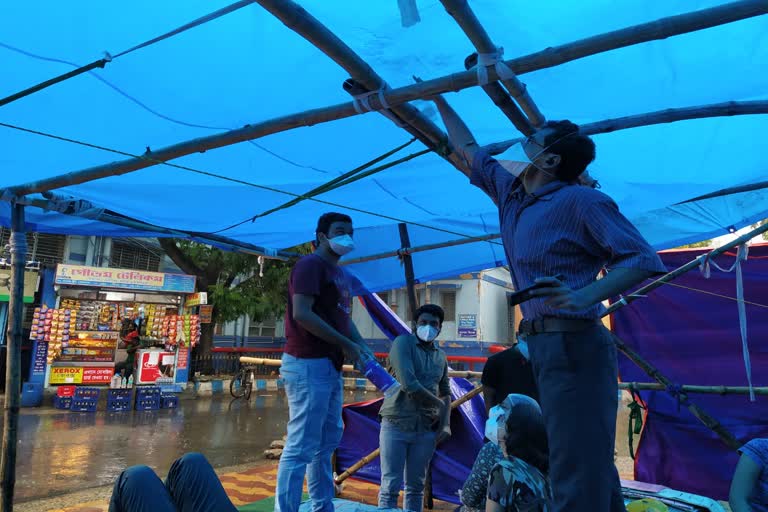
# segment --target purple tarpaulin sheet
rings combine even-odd
[[[747,386],[737,308],[735,273],[724,273],[712,267],[711,278],[706,280],[697,269],[686,274],[617,312],[612,320],[616,334],[677,384]],[[641,396],[648,406],[647,420],[638,449],[635,479],[719,499],[726,499],[738,455],[666,392],[642,392]],[[753,386],[768,386],[768,273],[768,244],[750,246],[749,260],[742,264]],[[758,396],[755,402],[750,402],[748,395],[691,395],[690,399],[719,421],[743,443],[755,437],[768,437],[768,396]],[[621,354],[618,361],[623,382],[650,382],[651,378]],[[688,250],[660,253],[669,271],[686,263],[707,251]],[[729,269],[735,260],[735,251],[715,259],[722,268]]]

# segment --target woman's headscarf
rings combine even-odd
[[[505,457],[516,457],[536,467],[544,473],[548,468],[548,450],[546,432],[540,407],[537,402],[528,396],[510,393],[504,401],[490,410],[488,419],[486,423],[485,434],[490,441],[498,444],[504,453]]]

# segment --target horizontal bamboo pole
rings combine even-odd
[[[743,0],[731,3],[633,26],[550,48],[522,57],[504,61],[518,75],[558,65],[592,55],[628,46],[671,37],[762,15],[768,13],[768,3],[764,0]],[[276,118],[219,134],[188,140],[148,153],[143,157],[124,160],[72,172],[12,187],[11,191],[18,196],[79,184],[110,176],[122,175],[191,154],[210,150],[284,131],[358,115],[351,102],[340,104],[309,110]],[[466,71],[391,90],[385,96],[390,107],[452,91],[457,91],[477,85],[477,77],[475,71]],[[499,80],[494,69],[488,69],[489,80]],[[370,103],[374,109],[381,108],[377,98],[373,96]]]
[[[359,56],[344,42],[302,7],[291,0],[256,0],[261,6],[295,32],[319,49],[349,73],[353,80],[369,91],[378,91],[387,83]],[[458,156],[449,154],[441,148],[447,148],[449,143],[447,137],[438,126],[413,106],[404,103],[388,109],[397,116],[408,132],[417,137],[428,147],[436,152],[460,169],[464,167]]]
[[[580,132],[586,135],[593,135],[651,125],[669,123],[702,118],[723,117],[741,115],[751,115],[768,114],[768,100],[755,100],[757,101],[728,102],[680,108],[672,108],[646,113],[616,118],[580,125]],[[490,144],[483,147],[491,154],[501,154],[514,144],[523,140],[521,137],[509,140]]]
[[[711,430],[730,448],[734,451],[740,449],[741,444],[732,433],[725,428],[722,424],[696,404],[691,402],[688,398],[688,394],[684,391],[680,390],[677,396],[679,403],[684,406],[698,419],[707,427]],[[633,362],[661,385],[665,389],[671,389],[676,385],[649,362],[617,336],[613,333],[611,333],[614,342],[619,350],[623,353]]]
[[[378,448],[374,451],[362,458],[335,479],[335,483],[338,485],[349,478],[361,468],[380,455],[380,448]],[[451,403],[451,410],[456,409],[482,392],[482,386],[479,386],[466,393]]]
[[[242,363],[252,365],[260,365],[276,367],[280,367],[283,362],[279,359],[257,358],[246,356],[242,356],[238,359]],[[457,371],[451,370],[448,373],[448,377],[469,379],[474,378],[482,377],[482,372],[462,371]],[[352,365],[343,365],[342,372],[359,373],[359,371]]]
[[[497,48],[471,8],[467,0],[440,0],[448,13],[453,17],[472,43],[479,54],[492,54],[497,52]],[[545,119],[527,91],[526,86],[515,76],[501,80],[501,81],[526,115],[525,123],[520,125],[514,124],[522,133],[528,135],[532,132],[531,125],[538,127],[544,124]],[[498,96],[499,92],[490,92],[484,88],[489,95]]]
[[[299,254],[286,251],[278,251],[273,255],[266,248],[215,234],[190,232],[171,229],[147,223],[105,211],[92,220],[142,231],[153,232],[175,238],[188,239],[192,236],[205,243],[216,244],[226,244],[234,247],[246,253],[258,255],[273,259],[287,260],[298,258]],[[18,200],[19,204],[40,208],[45,211],[55,210],[60,211],[58,207],[68,199],[36,199],[25,197]],[[63,213],[79,217],[76,213]],[[72,202],[78,201],[76,198],[71,198]]]
[[[712,386],[690,385],[683,385],[679,387],[684,393],[705,394],[750,394],[750,388],[745,386]],[[621,382],[618,387],[623,390],[636,391],[666,391],[667,389],[663,384],[656,383]],[[758,395],[768,395],[768,387],[756,387],[751,389]]]
[[[613,303],[602,316],[607,316],[619,309],[640,298],[642,298],[649,292],[658,288],[671,281],[679,276],[699,267],[701,263],[700,258],[696,258],[659,278],[640,288],[631,294],[624,296],[622,300]],[[756,228],[728,243],[707,253],[706,257],[711,259],[750,241],[761,234],[768,232],[768,223]]]
[[[499,233],[492,234],[475,237],[469,237],[460,239],[408,248],[385,252],[363,257],[342,261],[340,265],[348,265],[355,264],[391,257],[399,256],[405,254],[412,254],[420,252],[478,242],[493,240],[501,237]]]
[[[752,184],[726,188],[707,194],[695,197],[677,204],[682,204],[710,199],[730,195],[754,191],[768,188],[768,181],[764,181],[762,182],[754,183]]]

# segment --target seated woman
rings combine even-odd
[[[546,433],[540,408],[534,400],[527,396],[510,394],[502,403],[491,410],[486,425],[486,437],[492,442],[496,442],[505,456],[491,471],[488,482],[486,512],[549,512],[551,501],[551,491],[546,474],[548,470],[548,449]]]
[[[117,479],[110,502],[109,512],[238,512],[229,499],[222,485],[209,462],[200,453],[189,453],[174,462],[170,470],[165,483],[147,466],[136,466],[126,469]]]
[[[729,504],[733,512],[768,512],[768,438],[756,438],[744,445],[740,450],[741,456],[736,468],[730,489]]]
[[[485,510],[489,475],[491,471],[504,457],[500,447],[495,443],[488,442],[483,445],[479,452],[471,470],[470,474],[460,490],[460,496],[462,505],[461,512],[477,512]]]

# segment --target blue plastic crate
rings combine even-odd
[[[76,412],[96,412],[98,401],[91,398],[79,398],[75,397],[72,401],[70,408],[71,411]]]
[[[135,410],[139,411],[156,410],[160,409],[160,401],[159,397],[157,398],[147,399],[141,398],[143,399],[137,399],[135,405]]]
[[[75,391],[74,399],[91,399],[98,400],[100,395],[100,389],[93,387],[78,387]]]
[[[131,405],[129,401],[108,401],[107,406],[107,411],[114,412],[118,412],[127,411],[131,410]]]
[[[161,395],[161,407],[164,409],[173,409],[178,407],[179,400],[177,395]]]
[[[132,389],[126,389],[119,388],[115,389],[108,389],[108,400],[115,400],[119,401],[126,400],[130,401],[132,397]]]
[[[145,399],[150,399],[155,398],[159,399],[161,393],[161,389],[156,386],[142,386],[136,388],[136,400]]]
[[[53,403],[54,408],[64,410],[70,409],[72,403],[73,397],[64,397],[54,396]]]

